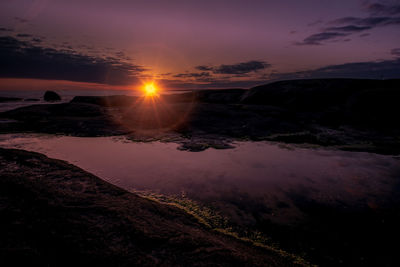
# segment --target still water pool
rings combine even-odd
[[[237,142],[234,149],[217,150],[212,148],[202,152],[177,151],[178,144],[161,142],[141,143],[133,142],[123,137],[102,137],[90,138],[44,135],[9,134],[0,136],[0,147],[18,148],[42,153],[52,158],[65,160],[86,170],[111,183],[128,190],[144,190],[164,194],[175,195],[208,204],[219,210],[236,222],[251,224],[258,216],[277,222],[293,222],[302,218],[302,213],[295,202],[300,196],[317,203],[333,206],[368,207],[374,209],[386,204],[396,188],[400,171],[400,161],[394,157],[360,152],[331,151],[322,149],[309,149],[284,146],[266,142]]]

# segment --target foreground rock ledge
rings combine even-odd
[[[179,209],[145,199],[114,186],[87,172],[63,161],[50,159],[43,155],[26,151],[0,148],[0,215],[1,219],[0,236],[0,252],[1,266],[18,266],[22,264],[49,266],[71,266],[75,265],[100,266],[210,266],[294,266],[291,261],[271,251],[253,246],[207,229],[193,218]]]

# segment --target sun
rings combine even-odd
[[[143,88],[144,94],[145,92],[145,96],[155,96],[159,95],[157,93],[158,89],[156,85],[155,86],[154,82],[150,82],[152,83],[148,83],[144,84]]]

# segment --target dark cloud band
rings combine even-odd
[[[226,65],[224,64],[217,66],[197,66],[196,69],[203,71],[210,71],[215,74],[221,74],[236,75],[245,74],[265,69],[270,67],[272,65],[268,63],[263,61],[251,60],[253,61],[249,61],[235,64]]]
[[[124,62],[114,58],[102,58],[79,54],[75,51],[71,50],[59,50],[38,46],[38,42],[33,43],[26,41],[22,41],[10,36],[0,37],[0,77],[15,78],[38,78],[43,79],[66,80],[82,82],[90,82],[117,85],[125,85],[133,83],[137,80],[136,76],[145,70],[143,67]]]
[[[305,38],[303,41],[295,43],[297,45],[321,45],[328,41],[346,41],[350,39],[342,38],[353,34],[370,30],[371,30],[377,27],[400,25],[400,5],[384,5],[380,3],[374,3],[365,5],[365,9],[370,15],[366,17],[345,17],[336,19],[327,23],[327,25],[335,25],[330,27],[324,28],[321,32],[313,34]]]

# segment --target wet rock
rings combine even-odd
[[[249,242],[244,242],[205,227],[192,216],[173,206],[146,199],[112,185],[89,173],[64,161],[50,159],[43,155],[26,151],[5,149],[0,148],[0,215],[1,219],[0,236],[0,255],[2,266],[70,266],[77,262],[87,266],[266,266],[301,266],[293,262],[293,258],[283,256],[267,248],[256,247]]]

